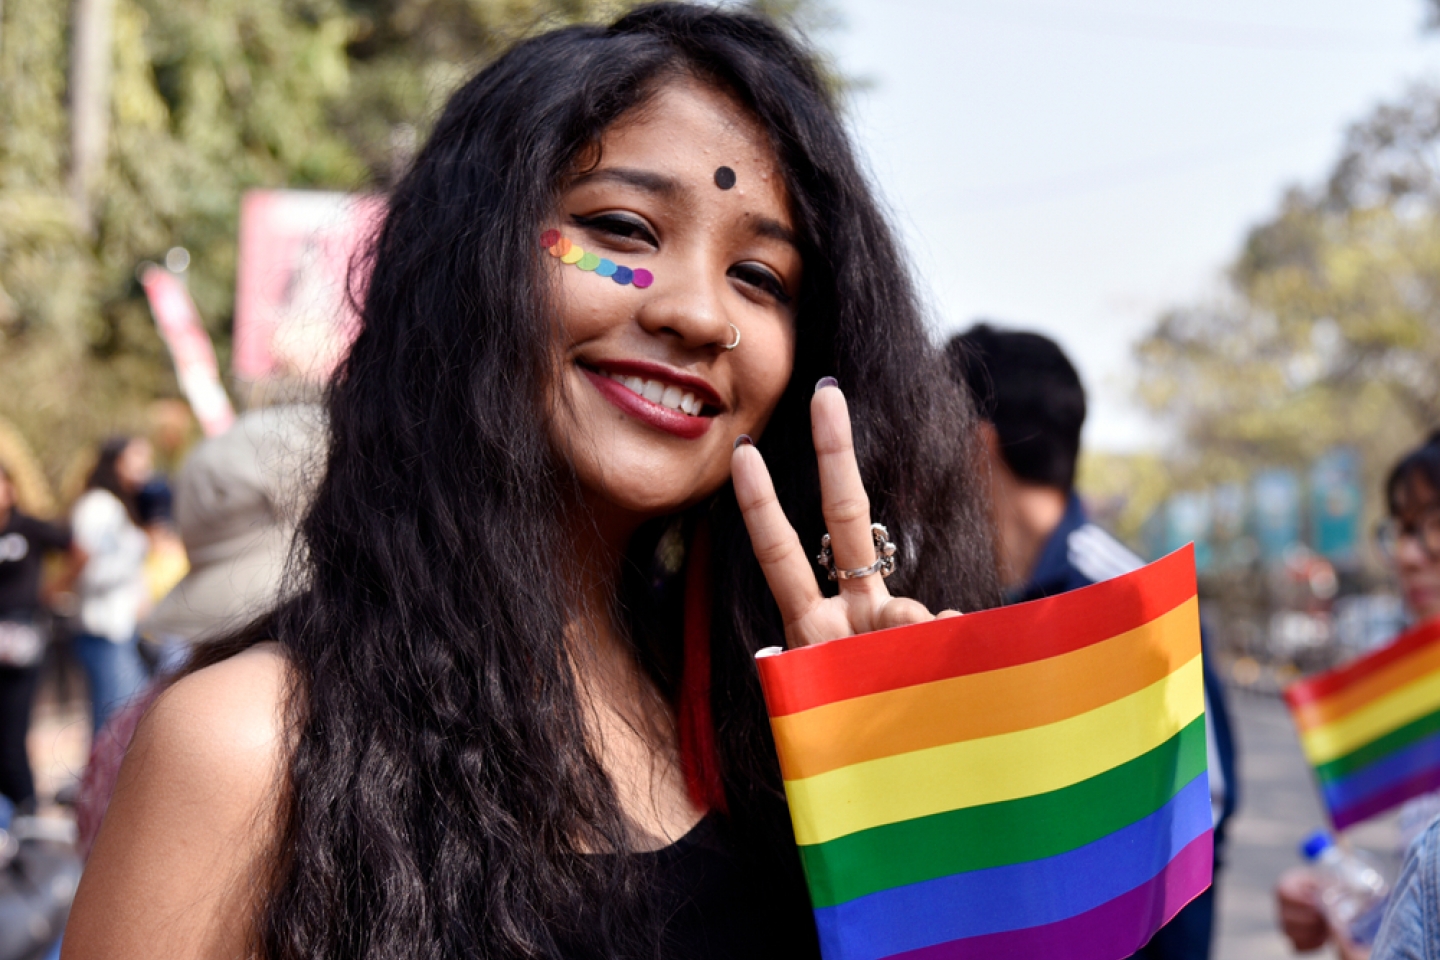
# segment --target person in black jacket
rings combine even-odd
[[[981,419],[982,447],[989,452],[993,512],[999,536],[998,552],[1007,599],[1021,602],[1055,595],[1121,575],[1141,566],[1144,562],[1090,519],[1073,487],[1087,402],[1084,388],[1072,364],[1055,342],[1036,333],[1002,330],[982,323],[948,341],[947,352],[955,378],[969,389]],[[1236,804],[1234,746],[1223,689],[1206,660],[1204,666],[1207,731],[1217,870],[1223,845],[1224,827]],[[1147,960],[1202,960],[1209,955],[1214,907],[1213,886],[1185,908],[1134,956]]]
[[[22,811],[33,808],[35,801],[34,781],[26,747],[32,704],[44,653],[44,635],[35,623],[41,607],[41,573],[45,552],[71,550],[71,536],[66,529],[29,516],[17,509],[15,487],[4,467],[0,464],[0,793]]]

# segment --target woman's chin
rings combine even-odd
[[[678,512],[705,500],[721,488],[729,476],[728,458],[716,458],[718,463],[702,465],[702,450],[681,456],[656,444],[632,447],[622,442],[577,451],[572,461],[586,500],[597,513],[612,513],[632,516],[641,521]],[[606,456],[596,455],[603,450]]]
[[[714,490],[703,493],[690,492],[638,491],[610,491],[609,495],[597,498],[596,506],[597,510],[609,510],[633,516],[640,522],[678,513],[706,499]]]

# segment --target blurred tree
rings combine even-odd
[[[561,24],[612,17],[635,0],[76,0],[0,0],[0,290],[0,410],[33,444],[53,480],[82,447],[107,431],[143,425],[145,407],[155,397],[179,395],[174,375],[135,278],[136,266],[179,244],[190,250],[189,284],[224,366],[228,366],[239,196],[248,187],[383,188],[404,168],[437,107],[459,82],[517,38]],[[813,29],[824,25],[824,0],[757,0],[750,5]],[[107,63],[87,61],[86,39],[109,32]],[[74,117],[70,109],[100,98],[102,117]]]
[[[191,289],[224,354],[233,292],[236,210],[240,190],[257,185],[352,187],[364,180],[365,169],[348,142],[329,122],[330,105],[347,91],[350,18],[335,2],[291,3],[280,0],[112,0],[109,76],[90,81],[105,95],[107,123],[86,134],[89,172],[78,178],[66,79],[73,52],[68,44],[84,25],[66,22],[71,8],[45,0],[6,0],[0,68],[0,242],[0,368],[5,380],[0,409],[35,444],[51,476],[58,477],[78,449],[104,432],[143,424],[145,407],[156,396],[177,394],[173,373],[133,275],[138,264],[180,244],[192,251]],[[77,17],[95,4],[76,4]]]
[[[1365,454],[1368,490],[1376,490],[1380,474],[1396,456],[1440,422],[1440,136],[1440,91],[1417,85],[1398,103],[1382,106],[1351,128],[1328,182],[1316,189],[1288,191],[1274,216],[1251,231],[1229,274],[1228,290],[1212,301],[1167,312],[1139,345],[1140,395],[1149,407],[1178,428],[1177,472],[1191,484],[1238,478],[1257,465],[1302,465],[1335,443],[1352,444]]]
[[[1154,453],[1120,453],[1083,449],[1078,466],[1076,487],[1086,503],[1090,516],[1123,541],[1139,549],[1143,525],[1173,489],[1174,481],[1169,465],[1161,455]]]

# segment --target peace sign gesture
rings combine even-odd
[[[879,574],[840,580],[839,596],[827,599],[820,589],[808,549],[803,546],[777,500],[771,479],[760,453],[742,437],[732,455],[733,486],[757,557],[781,612],[788,646],[795,648],[885,628],[928,621],[936,618],[924,605],[912,599],[893,597]],[[833,379],[827,377],[818,384],[811,403],[812,428],[821,485],[822,511],[830,536],[835,569],[856,571],[877,561],[868,500],[855,456],[847,402]],[[956,616],[956,611],[946,610],[939,617]]]

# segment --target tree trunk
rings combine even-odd
[[[94,231],[93,191],[106,161],[110,111],[110,91],[113,60],[112,41],[114,0],[74,0],[73,10],[70,85],[71,147],[69,189],[78,224],[88,234]]]

